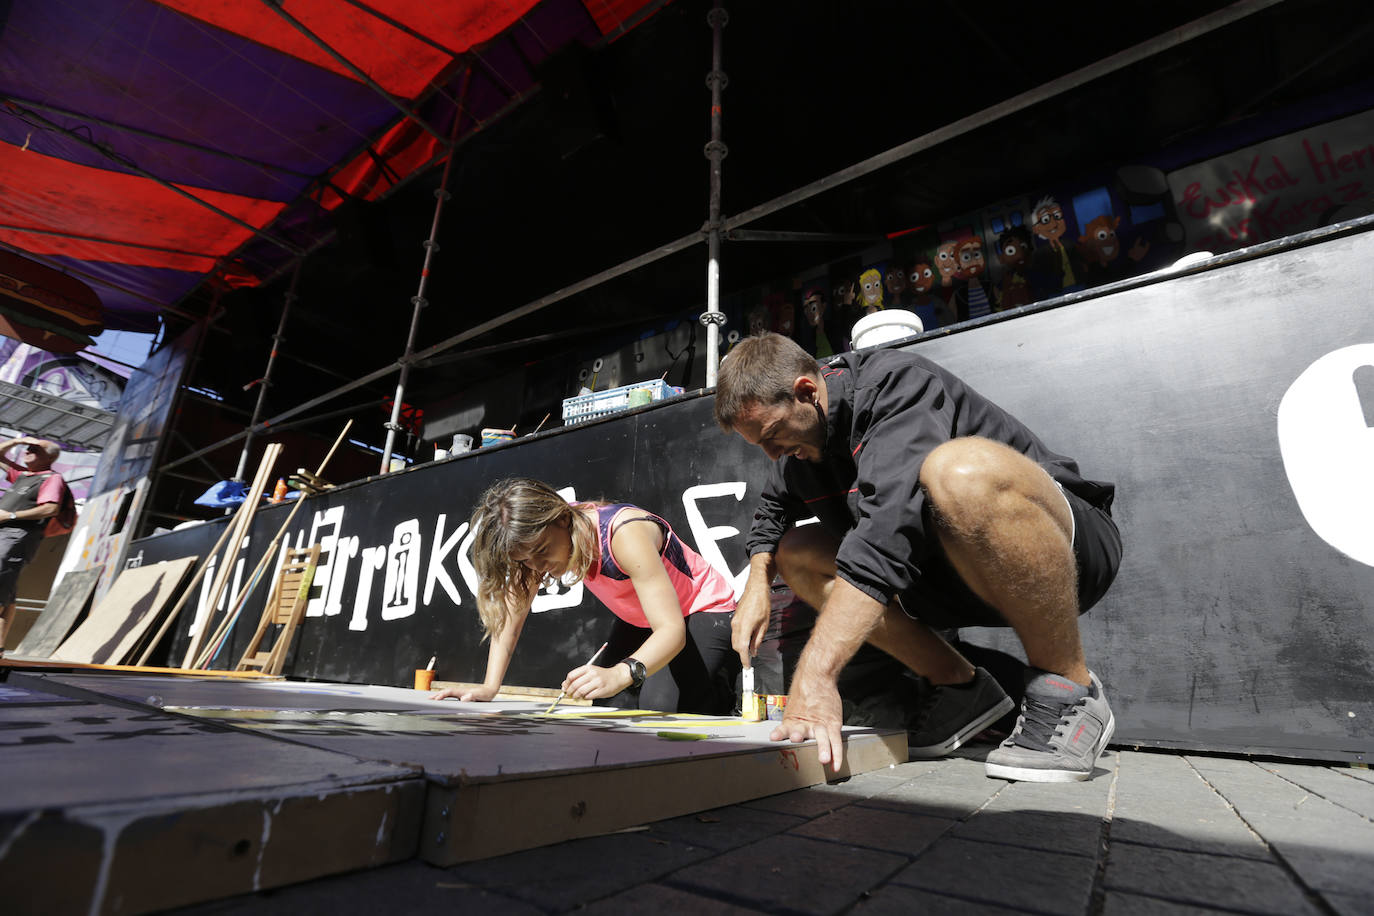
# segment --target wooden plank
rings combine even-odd
[[[65,640],[84,610],[103,571],[99,568],[70,571],[63,576],[48,598],[47,604],[32,627],[15,649],[15,655],[23,657],[46,658]]]
[[[763,797],[907,761],[906,733],[889,733],[882,736],[847,736],[844,763],[838,775],[819,764],[815,742],[771,745],[734,753],[664,760],[625,768],[600,767],[581,772],[430,788],[418,855],[431,864],[444,866],[608,832]]]
[[[233,518],[225,554],[221,560],[205,606],[204,618],[192,621],[194,632],[181,664],[184,668],[190,668],[199,655],[207,636],[222,594],[227,585],[236,561],[251,527],[252,520],[264,493],[272,469],[282,449],[280,443],[268,443],[246,497]]]
[[[767,737],[777,723],[602,707],[566,709],[544,716],[545,701],[476,703],[428,700],[428,692],[402,688],[314,683],[236,683],[73,674],[55,678],[59,683],[137,702],[155,696],[160,708],[212,723],[265,734],[366,759],[407,761],[423,767],[431,790],[419,854],[433,864],[449,864],[613,830],[820,783],[831,777],[817,762],[815,742],[777,743]],[[906,735],[902,731],[844,728],[845,776],[906,761]]]
[[[5,742],[5,789],[0,794],[0,874],[12,879],[5,882],[6,913],[124,913],[157,911],[408,859],[415,854],[425,787],[417,768],[376,762],[266,738],[178,716],[103,702],[79,691],[48,692],[46,679],[16,672],[0,689],[0,733],[23,738]]]
[[[267,675],[254,671],[233,671],[213,669],[189,669],[169,667],[132,665],[116,665],[92,663],[80,663],[8,656],[0,659],[0,668],[10,668],[14,670],[52,673],[72,671],[119,672],[134,674],[163,675],[226,679],[269,680],[283,680],[280,676]]]
[[[91,611],[86,620],[53,653],[53,657],[62,661],[118,664],[132,651],[142,636],[164,610],[197,558],[185,557],[125,570]]]

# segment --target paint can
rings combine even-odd
[[[426,691],[431,690],[435,672],[430,669],[415,669],[415,677],[414,686],[416,690],[421,690]]]
[[[507,430],[491,428],[484,428],[481,432],[481,446],[485,447],[511,441],[514,437],[514,430]]]
[[[450,450],[450,454],[458,454],[465,453],[471,450],[473,445],[473,436],[460,433],[453,436],[452,442]]]
[[[785,712],[787,700],[786,695],[766,695],[766,719],[774,721],[779,721],[783,719]]]
[[[746,695],[741,711],[741,717],[747,721],[762,721],[767,716],[766,701],[764,695],[751,693]]]

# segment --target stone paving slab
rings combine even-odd
[[[1184,758],[1168,755],[1121,752],[1110,838],[1115,842],[1131,842],[1185,851],[1222,853],[1268,860],[1270,854],[1263,842],[1236,813],[1234,809],[1206,783],[1196,769]]]
[[[506,914],[564,913],[841,914],[1069,914],[1073,916],[1210,916],[1225,914],[1330,914],[1368,916],[1374,896],[1374,824],[1367,815],[1374,796],[1367,769],[1123,749],[1105,754],[1096,778],[1082,784],[1042,785],[987,779],[982,771],[983,746],[942,761],[918,761],[833,783],[646,825],[639,829],[441,869],[410,862],[187,910],[192,914],[442,910]]]
[[[1365,772],[1348,768],[1337,770],[1286,763],[1265,763],[1264,769],[1286,780],[1302,787],[1306,790],[1367,819],[1374,819],[1374,793],[1370,793],[1368,783],[1352,778],[1350,774]]]
[[[1315,891],[1357,895],[1362,893],[1374,900],[1374,821],[1329,801],[1257,763],[1225,758],[1188,758],[1197,769],[1296,874],[1298,878]]]

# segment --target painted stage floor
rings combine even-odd
[[[12,672],[0,687],[0,744],[4,745],[0,797],[0,884],[17,912],[143,912],[220,898],[419,857],[432,865],[448,865],[642,825],[825,782],[814,745],[768,742],[773,723],[577,706],[548,710],[545,702],[464,703],[428,700],[428,694],[400,688],[113,673]],[[846,728],[846,770],[850,775],[893,766],[906,760],[905,732]]]
[[[184,916],[284,916],[305,913],[447,912],[527,916],[575,911],[593,916],[650,912],[708,914],[1067,914],[1071,916],[1202,916],[1206,914],[1293,914],[1366,916],[1374,909],[1374,776],[1369,769],[1113,749],[1103,757],[1097,776],[1084,784],[1038,785],[987,779],[981,769],[986,747],[969,747],[951,759],[907,763],[844,780],[644,825],[643,829],[572,841],[441,869],[413,861],[184,909]]]

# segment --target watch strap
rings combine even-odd
[[[626,665],[629,669],[632,679],[631,684],[631,688],[637,688],[642,685],[646,677],[646,669],[643,663],[632,657],[627,657],[620,662]]]

